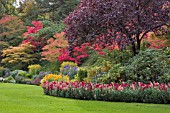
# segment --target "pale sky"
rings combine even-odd
[[[17,2],[16,6],[19,7],[19,1],[23,1],[21,0],[16,0]]]

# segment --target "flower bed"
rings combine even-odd
[[[170,84],[163,84],[155,83],[145,84],[140,82],[136,83],[128,84],[124,83],[120,84],[115,83],[107,84],[86,83],[84,82],[54,82],[56,81],[50,82],[47,81],[42,84],[42,88],[44,89],[44,93],[47,95],[55,96],[59,97],[74,98],[78,99],[95,100],[110,101],[129,102],[135,102],[154,103],[170,103]]]

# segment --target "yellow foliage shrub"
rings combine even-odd
[[[65,75],[67,76],[65,76],[54,74],[47,74],[49,75],[44,75],[46,76],[42,79],[41,84],[42,84],[46,81],[50,81],[48,82],[53,81],[69,81],[69,76]]]

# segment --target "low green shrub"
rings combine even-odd
[[[7,76],[9,77],[4,78],[3,82],[6,83],[16,83],[15,79],[11,76]]]
[[[18,73],[19,72],[23,70],[15,70],[13,72],[12,70],[10,77],[11,75],[14,79],[17,75]]]
[[[17,76],[19,75],[15,76],[16,83],[22,83],[22,81],[23,81],[27,78],[23,76]]]
[[[47,72],[58,73],[60,70],[60,64],[58,60],[57,60],[53,62],[45,61],[43,61],[39,64],[42,66],[41,71]]]
[[[41,80],[45,77],[45,75],[51,74],[51,72],[46,72],[40,71],[40,73],[33,78],[32,84],[36,85],[40,85],[41,84]]]
[[[8,77],[10,74],[10,70],[8,68],[0,67],[0,77]]]
[[[87,76],[87,70],[82,68],[80,68],[77,73],[77,80],[80,81],[84,81],[84,78],[88,77]]]
[[[170,68],[170,62],[169,58],[170,58],[168,55],[165,55],[163,50],[160,50],[148,49],[144,51],[142,51],[137,55],[130,59],[128,63],[124,66],[124,70],[127,78],[129,79],[127,80],[140,81],[147,82],[151,81],[166,82],[166,83],[170,82],[170,71],[169,66]]]
[[[30,75],[30,76],[33,75],[31,76],[35,75],[39,74],[39,73],[41,70],[41,66],[39,64],[35,64],[33,65],[29,65],[28,68],[29,69],[28,72]],[[28,74],[28,76],[29,76],[29,75]]]
[[[11,72],[11,76],[16,80],[16,83],[22,83],[22,81],[23,81],[27,78],[28,74],[26,71],[20,70],[15,70]]]

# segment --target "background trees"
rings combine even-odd
[[[0,19],[0,61],[1,61],[3,57],[1,56],[2,52],[2,50],[6,49],[9,46],[17,46],[21,43],[23,39],[22,34],[23,33],[25,28],[24,23],[19,17],[15,16],[8,15],[4,15],[3,18]]]
[[[38,13],[41,15],[45,15],[43,16],[47,19],[50,18],[51,20],[57,22],[55,21],[60,21],[64,19],[71,11],[73,11],[74,8],[79,4],[79,0],[35,0],[36,4],[36,6],[39,8]]]
[[[12,46],[16,46],[20,44],[22,42],[23,38],[23,36],[22,35],[25,30],[26,27],[25,26],[23,21],[17,16],[5,15],[4,17],[0,19],[0,41],[2,41],[6,42],[10,45]]]
[[[169,0],[82,0],[81,2],[78,0],[20,0],[19,5],[16,5],[16,0],[2,0],[0,3],[1,12],[0,23],[0,43],[1,65],[5,68],[27,70],[27,66],[30,64],[40,64],[43,71],[52,71],[56,74],[62,62],[69,61],[74,62],[80,66],[86,74],[84,80],[88,82],[103,82],[108,83],[112,81],[120,82],[122,80],[136,80],[133,78],[137,78],[145,80],[146,76],[142,76],[148,73],[147,77],[155,76],[155,72],[160,72],[160,68],[164,66],[161,73],[155,77],[162,76],[169,79],[166,72],[169,66],[169,50],[166,44],[169,38],[170,12],[170,4]],[[167,60],[162,60],[162,57],[153,59],[154,49],[158,49],[159,57],[164,54]],[[142,58],[141,63],[136,64],[136,60],[140,60]],[[134,70],[138,69],[135,75],[132,70],[132,66]],[[156,62],[157,59],[161,60],[160,62]],[[154,54],[156,58],[158,54]],[[141,68],[145,70],[141,72]],[[151,51],[147,48],[152,48]],[[145,58],[147,61],[143,62]],[[63,23],[65,16],[66,18]]]
[[[13,15],[17,15],[18,13],[16,6],[15,8],[16,0],[1,0],[0,3],[0,18],[4,15],[2,14]]]

